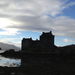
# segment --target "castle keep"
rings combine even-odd
[[[54,46],[54,36],[51,31],[46,33],[44,31],[40,37],[40,40],[32,40],[32,38],[23,38],[22,41],[22,45],[21,49],[24,50],[30,48],[34,48],[32,49],[36,48],[47,49],[53,48]]]

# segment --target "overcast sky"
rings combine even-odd
[[[52,32],[55,36],[55,45],[60,46],[68,45],[71,44],[75,44],[75,0],[0,0],[0,42],[9,43],[9,44],[13,44],[20,47],[21,45],[21,41],[23,37],[27,38],[32,37],[32,39],[39,39],[39,35],[40,36],[42,32],[47,32],[52,31]]]

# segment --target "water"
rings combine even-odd
[[[0,55],[0,66],[5,67],[5,66],[10,67],[19,67],[21,64],[21,59],[9,58],[4,57]],[[0,50],[0,53],[2,53],[7,50]]]

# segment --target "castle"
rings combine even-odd
[[[46,33],[44,31],[40,37],[40,40],[32,40],[32,38],[23,38],[22,41],[22,45],[21,50],[25,50],[29,48],[33,48],[32,49],[36,48],[39,49],[37,48],[46,49],[50,49],[54,47],[54,36],[51,31]]]

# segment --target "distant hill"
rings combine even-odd
[[[4,50],[12,49],[19,50],[20,50],[20,48],[15,46],[16,45],[12,45],[0,42],[0,48]]]
[[[70,44],[72,45],[68,45],[61,47],[64,48],[75,49],[75,44]]]
[[[75,53],[75,44],[70,44],[72,45],[67,45],[62,47],[58,47],[59,50],[63,50],[63,52],[68,53]]]
[[[60,48],[74,48],[75,50],[75,44],[70,44],[72,45],[61,46],[63,47],[57,47]]]

